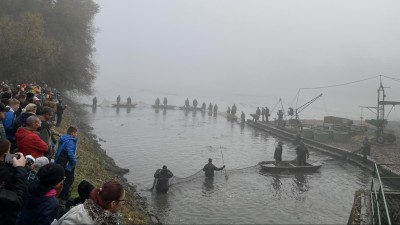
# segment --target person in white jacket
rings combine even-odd
[[[63,225],[82,224],[105,225],[118,224],[118,217],[116,212],[124,205],[126,201],[125,196],[125,192],[123,188],[122,184],[116,181],[108,181],[100,188],[94,188],[90,194],[90,198],[86,200],[83,204],[78,205],[73,208],[64,215],[57,221],[53,221],[52,225]]]

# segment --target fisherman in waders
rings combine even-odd
[[[223,165],[223,166],[219,168],[217,167],[213,164],[212,165],[212,160],[210,157],[208,160],[208,164],[206,164],[203,168],[204,173],[205,171],[205,176],[208,178],[213,178],[214,176],[214,171],[219,171],[225,168],[225,165]]]
[[[230,114],[231,112],[231,110],[229,106],[228,105],[227,114]]]
[[[274,156],[275,161],[275,165],[279,165],[279,164],[282,160],[282,150],[283,150],[282,146],[282,142],[280,141],[279,140],[278,145],[275,149]]]
[[[232,106],[231,113],[233,115],[235,115],[237,110],[237,108],[235,104]]]
[[[262,114],[262,122],[264,122],[265,121],[266,111],[264,107],[262,107],[261,116]]]
[[[158,97],[155,101],[155,105],[157,108],[160,104],[160,99]]]
[[[194,99],[193,102],[193,107],[196,108],[197,108],[198,103],[196,99]]]
[[[297,156],[298,166],[306,166],[306,159],[310,158],[309,157],[309,153],[308,149],[305,145],[304,142],[300,142],[299,144],[300,145],[296,147],[296,152]]]
[[[203,112],[204,111],[206,110],[206,106],[207,107],[205,102],[204,101],[201,108]]]
[[[363,146],[361,147],[363,156],[363,159],[366,163],[367,159],[367,156],[371,155],[370,154],[371,148],[371,144],[369,142],[368,137],[365,137],[363,141]]]
[[[162,193],[167,193],[169,189],[169,185],[168,182],[171,177],[173,177],[173,174],[169,169],[168,170],[166,165],[165,165],[161,168],[163,169],[157,169],[157,170],[154,175],[154,176],[157,180],[156,188],[157,192]]]
[[[131,105],[131,99],[130,95],[127,99],[127,104],[130,105]]]
[[[210,112],[211,114],[213,110],[213,106],[211,102],[208,107],[209,114]]]

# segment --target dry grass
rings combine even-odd
[[[96,149],[94,141],[88,138],[83,132],[80,132],[78,127],[78,137],[79,139],[76,153],[78,162],[75,172],[75,180],[72,188],[71,197],[78,197],[77,186],[82,180],[86,180],[96,186],[100,186],[107,181],[112,179],[121,181],[124,185],[126,191],[127,203],[121,211],[122,223],[125,224],[149,224],[150,222],[148,217],[144,211],[139,207],[136,201],[134,188],[128,185],[116,174],[106,168],[110,168],[110,162],[103,153]],[[69,126],[73,126],[77,127],[71,118],[66,115],[63,119],[62,125],[55,130],[58,132],[64,134]]]

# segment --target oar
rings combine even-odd
[[[220,151],[221,149],[221,154],[223,162],[224,166],[225,165],[224,160],[222,149],[221,147]],[[228,176],[225,168],[224,167],[225,174],[225,178],[227,181],[228,177]]]

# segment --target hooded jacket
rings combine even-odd
[[[44,194],[39,194],[43,188],[38,182],[31,184],[28,197],[25,200],[25,204],[21,212],[18,217],[17,221],[17,225],[34,225],[38,224],[43,225],[48,225],[52,223],[56,217],[59,209],[59,203],[55,196],[56,194],[56,189],[51,189]]]
[[[23,127],[18,128],[18,129],[16,133],[16,139],[17,143],[18,151],[24,154],[25,155],[31,155],[35,158],[37,158],[43,156],[44,152],[48,151],[48,145],[33,131],[31,131]]]
[[[76,155],[75,155],[77,143],[78,139],[73,137],[69,134],[65,134],[60,137],[59,144],[55,157],[55,162],[58,164],[62,165],[65,169],[67,171],[71,172],[76,165],[77,163]]]

